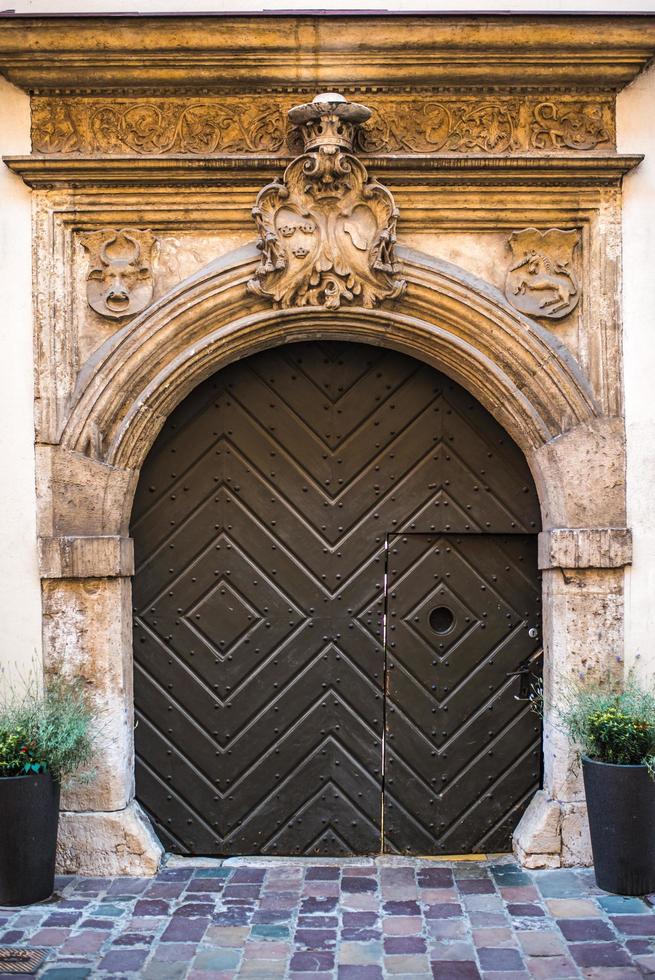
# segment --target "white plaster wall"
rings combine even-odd
[[[41,608],[36,546],[33,408],[33,343],[31,289],[31,206],[29,189],[4,166],[0,164],[0,458],[3,462],[0,472],[0,670],[0,688],[27,678],[32,668],[39,674],[41,669]],[[28,96],[0,77],[0,155],[30,152]]]
[[[625,180],[623,216],[623,273],[624,371],[626,406],[627,453],[627,492],[628,522],[634,533],[634,562],[626,574],[626,667],[634,667],[645,679],[655,676],[655,125],[655,65],[619,94],[617,109],[618,145],[619,151],[645,154],[644,162]]]

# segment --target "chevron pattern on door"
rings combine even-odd
[[[523,810],[541,783],[541,727],[529,701],[519,700],[521,686],[517,674],[527,665],[534,680],[540,673],[541,594],[534,535],[394,535],[389,544],[388,605],[388,636],[385,774],[385,850],[422,854],[511,851],[511,834]]]
[[[537,498],[523,455],[491,417],[461,388],[431,368],[394,352],[357,344],[328,342],[286,345],[235,363],[198,387],[171,415],[144,465],[137,490],[131,530],[135,541],[134,622],[137,794],[166,846],[175,852],[202,854],[341,854],[378,852],[381,848],[385,666],[383,642],[385,543],[388,531],[536,532],[540,524]]]

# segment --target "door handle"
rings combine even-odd
[[[518,701],[530,701],[532,672],[530,664],[524,664],[515,671],[507,672],[506,677],[520,677],[518,694],[514,694],[514,699]]]

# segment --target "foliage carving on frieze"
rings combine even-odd
[[[306,151],[288,165],[281,180],[276,180],[261,189],[252,213],[258,228],[261,261],[247,287],[255,294],[269,298],[281,307],[314,306],[337,309],[343,302],[370,308],[383,300],[398,297],[405,287],[395,257],[397,209],[390,191],[371,177],[362,163],[351,151],[358,125],[370,117],[371,109],[348,101],[336,93],[328,93],[289,111],[290,122],[301,130]]]
[[[277,103],[269,104],[255,110],[246,102],[220,103],[206,104],[200,103],[187,105],[174,114],[166,111],[166,107],[152,103],[139,104],[120,108],[111,106],[97,108],[90,118],[90,126],[99,142],[111,145],[113,140],[139,154],[159,154],[171,151],[194,154],[214,153],[218,150],[226,153],[237,152],[277,152],[284,144],[286,137],[285,113]]]
[[[536,150],[557,150],[561,149],[590,150],[595,149],[599,144],[610,142],[610,135],[605,125],[601,106],[587,103],[568,103],[559,105],[552,101],[543,101],[534,107],[531,129],[531,145]]]
[[[32,101],[32,144],[35,152],[47,154],[161,155],[170,153],[197,156],[212,154],[294,156],[302,151],[302,135],[287,115],[297,97],[292,94],[246,93],[191,97],[127,96],[105,97],[33,96]],[[569,95],[462,95],[429,92],[413,94],[378,92],[370,99],[372,114],[356,131],[354,147],[359,153],[380,154],[508,155],[526,153],[556,154],[561,152],[592,150],[614,144],[614,115],[612,98],[604,96],[573,97]]]
[[[288,132],[286,109],[279,101],[260,101],[227,99],[186,101],[173,99],[119,100],[100,99],[91,101],[49,100],[35,99],[32,109],[32,137],[34,150],[44,153],[99,152],[111,155],[130,153],[137,155],[158,155],[172,152],[194,155],[217,153],[277,153],[285,150]]]
[[[400,152],[425,153],[440,151],[456,153],[504,153],[518,149],[519,107],[517,101],[487,100],[457,103],[428,100],[409,100],[394,105],[383,112],[377,112],[367,124],[361,127],[358,136],[358,146],[363,152],[376,153]]]
[[[71,104],[68,100],[58,99],[45,99],[33,98],[31,104],[31,125],[32,147],[35,152],[47,154],[80,153],[84,147],[84,136],[76,124]]]

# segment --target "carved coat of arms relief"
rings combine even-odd
[[[574,252],[580,242],[579,231],[550,228],[543,232],[535,228],[528,228],[512,234],[508,241],[513,259],[507,273],[505,288],[506,297],[515,308],[529,316],[559,319],[571,313],[577,307],[581,294],[581,287],[573,267]]]
[[[369,118],[372,111],[362,105],[349,102],[335,92],[317,96],[312,103],[291,108],[288,119],[302,131],[305,152],[288,165],[283,177],[265,186],[259,194],[252,214],[258,226],[261,261],[248,287],[253,293],[270,298],[281,307],[319,306],[334,310],[344,303],[370,308],[384,299],[398,297],[405,287],[394,256],[397,210],[390,191],[369,176],[365,166],[351,153],[357,126]]]

